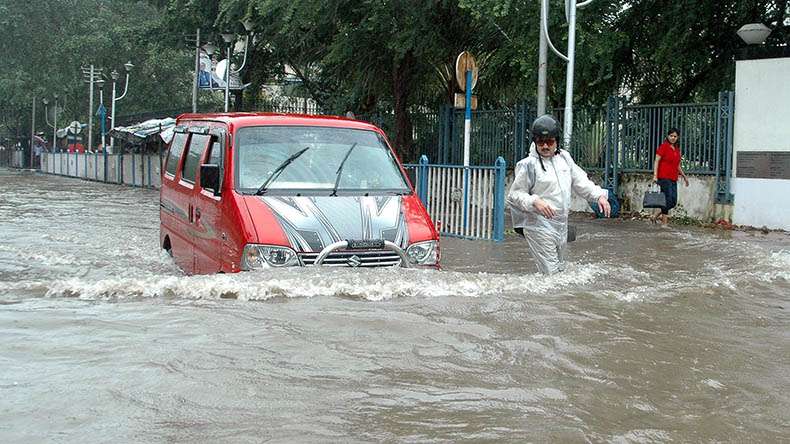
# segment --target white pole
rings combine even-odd
[[[88,115],[89,119],[88,126],[88,139],[87,150],[93,150],[92,139],[93,135],[92,131],[93,127],[93,114],[94,92],[94,87],[93,87],[95,75],[94,72],[94,65],[90,64],[90,81],[89,106]]]
[[[574,72],[575,50],[576,3],[576,0],[570,0],[567,2],[568,10],[568,22],[569,26],[568,35],[568,48],[567,55],[568,61],[566,75],[566,87],[565,110],[563,135],[565,148],[569,149],[572,133],[573,112],[572,108],[573,102],[573,86]]]
[[[229,105],[229,83],[230,69],[231,50],[232,44],[228,43],[227,57],[226,61],[225,72],[225,95],[224,112],[228,113]]]
[[[111,114],[111,125],[110,131],[115,127],[116,95],[116,79],[113,79],[112,86]],[[114,154],[114,137],[110,136],[110,153]]]
[[[57,135],[56,137],[57,129],[57,117],[58,111],[57,98],[55,98],[54,103],[54,108],[53,113],[54,117],[53,128],[53,151],[54,153],[57,146]]]
[[[34,156],[34,147],[35,125],[36,103],[36,97],[34,94],[32,101],[31,124],[30,152],[30,165],[31,169],[36,168],[33,166]]]

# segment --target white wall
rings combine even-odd
[[[733,143],[733,177],[731,185],[735,198],[733,212],[733,224],[790,230],[790,180],[772,179],[738,178],[736,168],[738,151],[775,151],[790,152],[790,58],[736,61],[735,113]]]
[[[777,229],[790,230],[790,180],[762,179],[755,179],[741,178],[732,181],[732,191],[735,196],[735,204],[733,210],[733,223],[741,225],[747,225],[755,227],[766,227],[770,229]]]

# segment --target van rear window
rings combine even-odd
[[[166,163],[166,173],[174,177],[184,149],[187,138],[187,134],[183,133],[175,133],[170,147]]]

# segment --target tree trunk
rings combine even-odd
[[[410,50],[395,66],[393,72],[393,88],[395,123],[395,139],[394,143],[396,151],[403,162],[409,162],[416,161],[416,150],[413,145],[412,134],[412,124],[408,109],[408,101],[411,91],[412,83],[414,75],[414,67],[415,59],[413,54]]]

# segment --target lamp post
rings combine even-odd
[[[235,39],[235,35],[229,32],[225,32],[221,34],[223,41],[228,45],[226,63],[224,75],[225,81],[225,96],[224,111],[228,113],[229,103],[229,81],[231,73],[231,63],[230,63],[233,47],[232,43]],[[238,69],[232,70],[234,74],[238,74],[245,67],[248,50],[250,36],[253,34],[254,24],[250,18],[241,21],[241,22],[246,32],[245,37],[244,53],[241,65]]]
[[[576,10],[590,4],[594,0],[587,0],[577,4],[575,0],[566,0],[565,7],[566,19],[568,23],[568,39],[567,57],[557,50],[552,43],[548,35],[548,0],[541,0],[541,33],[545,35],[546,42],[551,50],[559,57],[567,62],[566,79],[565,109],[563,135],[565,149],[569,148],[572,134],[572,125],[573,111],[572,107],[575,53]]]
[[[54,123],[50,124],[48,118],[48,110],[49,100],[46,98],[42,98],[42,102],[45,107],[45,121],[47,125],[53,128],[52,151],[54,153],[57,147],[57,140],[56,136],[57,128],[57,112],[58,114],[57,103],[58,96],[56,93],[54,96],[54,105],[53,109]]]
[[[116,97],[116,83],[120,75],[115,69],[110,73],[112,80],[112,88],[111,129],[115,128],[116,102],[122,100],[126,95],[128,91],[129,81],[129,73],[134,66],[131,62],[127,62],[124,66],[126,73],[125,85],[123,94],[119,97]],[[114,138],[111,137],[110,149],[114,151]]]

